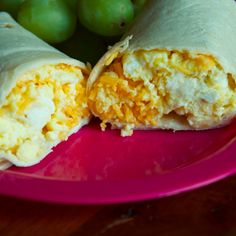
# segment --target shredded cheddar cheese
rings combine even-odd
[[[90,113],[87,105],[86,90],[86,83],[87,77],[86,73],[82,74],[81,70],[78,67],[65,64],[59,64],[57,65],[47,65],[22,75],[15,86],[7,97],[5,103],[0,109],[0,134],[3,134],[0,138],[0,148],[1,152],[6,152],[11,154],[22,160],[26,158],[36,158],[42,152],[46,151],[42,149],[48,149],[56,143],[66,139],[71,131],[79,124],[81,120],[89,117]]]
[[[93,85],[89,93],[88,104],[90,108],[102,121],[101,127],[104,131],[107,123],[111,123],[113,126],[121,128],[123,136],[132,134],[132,129],[142,127],[157,127],[159,119],[173,112],[180,116],[184,116],[189,124],[194,128],[208,127],[211,121],[216,121],[229,114],[236,108],[236,96],[235,92],[236,86],[235,78],[230,75],[225,73],[222,68],[211,55],[193,54],[185,52],[161,50],[140,50],[135,52],[120,55],[107,66]]]

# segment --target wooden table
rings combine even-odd
[[[64,235],[75,236],[91,236],[100,235],[104,236],[108,235],[117,236],[160,236],[164,235],[169,236],[196,236],[236,236],[236,175],[219,182],[203,188],[190,192],[171,197],[143,202],[118,205],[98,206],[82,206],[58,205],[26,201],[0,196],[0,236],[26,235],[41,236],[60,236]]]

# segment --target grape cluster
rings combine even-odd
[[[47,42],[56,45],[61,50],[73,57],[93,63],[103,54],[106,49],[106,44],[118,39],[122,35],[138,13],[139,13],[146,1],[147,0],[0,0],[0,11],[7,11],[24,27]],[[91,53],[86,52],[85,48],[89,48]]]

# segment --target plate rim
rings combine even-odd
[[[136,178],[128,180],[119,180],[79,181],[73,180],[51,179],[34,176],[30,174],[19,173],[10,170],[0,171],[0,194],[3,195],[29,200],[52,203],[63,204],[78,204],[83,205],[112,204],[132,202],[155,199],[174,195],[199,188],[215,182],[232,175],[236,173],[236,159],[235,155],[236,145],[236,136],[231,141],[216,152],[210,155],[205,159],[188,166],[182,168],[178,168],[171,172],[165,174],[148,176],[144,178]]]

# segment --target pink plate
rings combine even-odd
[[[68,141],[57,146],[54,151],[38,165],[28,168],[19,168],[13,167],[6,171],[0,171],[0,193],[17,197],[50,202],[63,203],[91,204],[124,202],[141,200],[166,196],[193,189],[213,182],[236,172],[236,122],[227,127],[213,130],[196,132],[190,131],[186,132],[158,131],[136,131],[132,137],[122,138],[117,130],[109,130],[101,133],[97,121],[89,126],[85,127],[76,134],[71,136]]]

